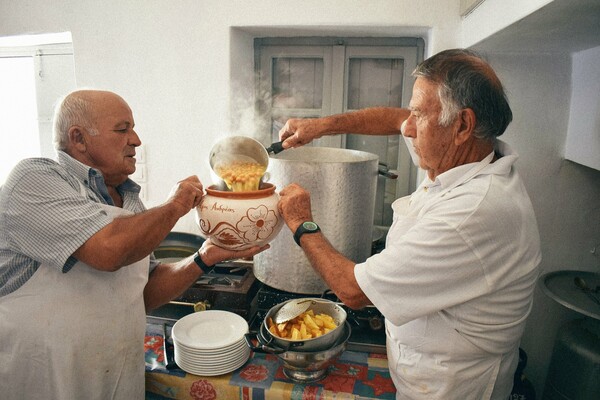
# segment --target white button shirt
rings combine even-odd
[[[495,153],[504,155],[492,164],[493,152],[483,161],[456,167],[440,175],[433,181],[427,178],[411,196],[399,199],[392,204],[394,219],[383,251],[355,267],[355,276],[361,288],[386,319],[387,347],[391,375],[396,386],[398,399],[507,399],[512,387],[514,371],[518,361],[518,347],[531,306],[541,255],[537,224],[530,200],[514,166],[517,157],[506,144],[499,142]]]

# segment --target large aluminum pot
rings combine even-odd
[[[367,152],[343,149],[312,147],[304,147],[286,150],[281,153],[271,157],[268,172],[270,176],[269,181],[281,190],[290,183],[297,183],[310,192],[313,216],[324,234],[333,246],[345,256],[355,262],[363,262],[371,255],[372,245],[372,231],[378,170],[378,156]],[[296,293],[316,295],[324,292],[328,287],[310,265],[302,250],[293,240],[293,234],[286,225],[280,233],[270,244],[271,249],[254,256],[254,275],[262,282],[277,289]]]
[[[282,338],[272,334],[269,330],[268,321],[269,318],[274,319],[280,308],[291,301],[295,301],[293,299],[279,304],[271,308],[263,320],[261,331],[266,339],[276,348],[280,349],[300,351],[317,351],[331,348],[339,339],[344,333],[344,328],[347,317],[346,311],[338,304],[329,300],[317,298],[306,298],[312,301],[312,303],[307,310],[312,310],[316,314],[323,313],[331,316],[336,323],[337,327],[324,335],[314,338],[302,340],[291,340]]]

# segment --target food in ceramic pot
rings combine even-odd
[[[240,192],[258,190],[263,176],[266,170],[265,166],[255,162],[247,162],[237,161],[226,164],[222,164],[215,168],[215,170],[218,175],[225,183],[229,189],[235,192]]]
[[[279,213],[277,206],[279,197],[275,190],[275,186],[264,182],[259,190],[238,192],[219,190],[214,185],[206,189],[206,193],[201,202],[196,208],[197,222],[202,234],[206,237],[210,238],[213,243],[223,248],[234,250],[241,250],[256,246],[265,245],[275,238],[283,226],[283,219]]]
[[[299,339],[283,338],[272,333],[269,329],[269,320],[274,320],[278,310],[293,299],[279,304],[270,309],[265,318],[262,325],[266,335],[271,342],[278,348],[283,349],[293,349],[296,351],[314,351],[327,349],[334,345],[343,333],[344,329],[343,327],[347,317],[346,311],[338,304],[329,300],[318,298],[308,298],[312,303],[308,310],[315,314],[323,314],[331,316],[336,327],[317,337],[305,339]]]

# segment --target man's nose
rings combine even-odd
[[[135,130],[132,130],[132,134],[129,141],[130,145],[137,147],[141,145],[141,140]]]
[[[402,123],[401,128],[401,132],[403,136],[408,137],[412,137],[412,138],[416,137],[416,127],[414,123],[414,119],[411,115]]]

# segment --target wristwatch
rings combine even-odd
[[[206,265],[203,261],[200,255],[199,251],[195,254],[194,261],[198,266],[205,274],[209,272],[213,269],[213,267]]]
[[[300,246],[300,239],[303,234],[307,234],[319,232],[320,230],[319,226],[314,222],[310,221],[305,221],[299,226],[294,234],[294,239],[296,243]]]

